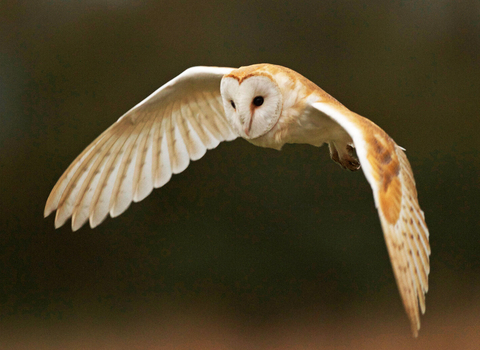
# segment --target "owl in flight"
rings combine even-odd
[[[348,109],[308,79],[288,68],[269,64],[259,64],[240,68],[196,67],[188,69],[156,91],[121,117],[86,148],[73,162],[57,182],[46,203],[45,216],[56,210],[55,227],[61,227],[71,216],[72,230],[78,230],[88,219],[92,228],[100,224],[109,213],[113,218],[124,212],[132,201],[142,201],[153,189],[165,185],[173,175],[182,172],[192,160],[200,159],[207,150],[214,148],[222,141],[231,141],[240,136],[255,145],[280,150],[285,143],[302,143],[317,146],[327,143],[333,160],[346,169],[353,171],[361,167],[371,187],[400,294],[415,337],[420,327],[420,312],[425,313],[425,294],[428,290],[429,258],[430,253],[429,234],[422,211],[419,207],[415,183],[410,165],[403,150],[376,124]]]

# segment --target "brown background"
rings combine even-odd
[[[0,340],[1,348],[73,349],[476,349],[480,343],[479,182],[480,158],[480,4],[477,0],[373,1],[200,1],[54,0],[0,2]],[[299,71],[353,110],[375,121],[406,149],[416,177],[420,200],[431,232],[432,258],[427,308],[418,340],[412,339],[392,273],[370,189],[362,174],[343,171],[329,159],[327,147],[287,146],[282,152],[257,148],[242,140],[223,144],[158,190],[115,220],[110,219],[93,231],[86,227],[73,234],[68,226],[55,231],[52,218],[42,219],[43,205],[53,185],[75,156],[118,117],[164,83],[192,65],[239,66],[263,62],[276,63]]]

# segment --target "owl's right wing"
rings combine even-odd
[[[88,219],[92,228],[101,223],[109,213],[114,218],[125,211],[132,201],[138,202],[145,198],[155,188],[161,187],[170,180],[172,174],[180,173],[186,168],[191,160],[197,160],[205,154],[207,149],[215,148],[220,142],[234,140],[237,136],[227,122],[220,93],[220,82],[223,76],[231,72],[234,68],[206,67],[192,67],[161,87],[147,98],[127,112],[87,147],[72,163],[60,178],[51,192],[47,201],[44,213],[45,217],[56,210],[55,227],[60,227],[72,216],[72,230],[78,230]]]

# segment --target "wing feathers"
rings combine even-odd
[[[104,168],[112,147],[118,139],[112,136],[108,140],[105,144],[102,150],[97,156],[95,161],[88,172],[87,176],[83,181],[82,185],[76,197],[72,215],[72,230],[75,231],[83,225],[88,218],[89,210],[89,206],[93,196],[96,187],[100,179],[101,174]]]
[[[205,125],[208,130],[213,135],[215,139],[219,141],[224,139],[224,138],[219,129],[216,123],[216,118],[208,118],[201,114],[197,113],[203,109],[211,109],[207,102],[197,96],[193,96],[194,98],[194,103],[192,103],[194,110],[200,118],[199,118],[202,125]],[[215,113],[215,111],[212,112]]]
[[[173,174],[177,174],[185,170],[189,163],[189,156],[185,144],[184,144],[177,126],[176,124],[177,112],[175,111],[172,115],[172,117],[167,119],[166,124],[167,138],[167,142],[168,148],[172,171]]]
[[[166,118],[162,121],[162,125],[159,129],[159,137],[154,139],[158,140],[154,143],[153,158],[153,165],[154,187],[157,188],[161,187],[169,181],[172,175],[171,165],[167,143],[167,139],[165,130]]]
[[[112,192],[112,196],[110,200],[110,215],[115,218],[126,210],[130,204],[133,198],[133,180],[136,151],[138,148],[139,141],[138,139],[145,125],[144,120],[137,120],[137,123],[132,131],[132,132],[127,140],[127,145],[121,161],[120,167],[118,172]]]
[[[215,126],[216,130],[221,134],[222,139],[229,140],[235,137],[227,121],[223,118],[212,118],[212,122]],[[210,93],[203,93],[203,97],[202,101],[218,116],[223,115],[223,104]]]
[[[191,103],[187,103],[183,107],[185,114],[189,116],[189,119],[193,128],[196,132],[202,142],[207,149],[212,149],[218,146],[219,142],[208,130],[205,124],[202,124],[201,117],[201,113],[200,115],[195,112]]]
[[[89,155],[100,140],[104,138],[109,131],[107,130],[99,136],[79,155],[75,161],[70,164],[70,165],[58,181],[52,190],[47,200],[45,209],[44,214],[45,217],[49,216],[53,211],[57,209],[58,204],[65,189],[69,183],[71,179],[75,174],[77,170],[83,162]]]
[[[74,166],[75,169],[62,194],[58,203],[59,208],[57,211],[55,221],[55,227],[57,228],[63,225],[68,218],[72,215],[76,198],[81,188],[83,182],[87,176],[90,169],[98,157],[99,153],[103,150],[104,144],[114,136],[110,129],[108,132],[105,132],[105,136],[98,141],[92,149],[85,157],[81,159],[81,164],[78,166]]]
[[[151,171],[152,159],[152,136],[153,130],[152,125],[155,121],[155,117],[150,117],[144,128],[137,153],[134,175],[133,182],[133,200],[136,202],[140,201],[150,194],[153,189],[152,175]]]
[[[185,109],[181,107],[178,111],[180,117],[177,119],[178,123],[178,127],[181,136],[187,148],[187,151],[189,155],[191,160],[197,160],[201,158],[206,152],[206,148],[193,128],[190,123],[188,114],[185,114]]]
[[[90,221],[90,225],[92,228],[97,226],[105,219],[109,212],[110,207],[109,207],[111,195],[120,166],[121,160],[125,150],[127,137],[128,137],[127,132],[123,132],[112,149],[112,152],[104,169],[94,194],[90,207],[89,215]]]
[[[180,173],[187,167],[190,161],[200,159],[208,149],[214,148],[222,141],[237,138],[225,119],[220,93],[220,81],[223,75],[230,72],[232,68],[194,67],[186,71],[159,89],[128,112],[103,133],[82,152],[69,167],[56,184],[48,198],[44,213],[46,217],[56,209],[55,227],[61,226],[72,216],[72,230],[78,230],[88,219],[92,228],[101,223],[109,213],[113,217],[118,216],[126,210],[132,201],[138,202],[143,199],[155,188],[161,187],[168,182],[173,173]]]
[[[317,118],[328,118],[334,121],[348,133],[353,140],[361,164],[365,175],[372,188],[394,273],[404,306],[411,323],[413,334],[417,336],[420,325],[420,313],[425,313],[425,294],[428,290],[429,259],[430,249],[428,238],[429,233],[424,219],[424,215],[419,206],[413,174],[409,163],[402,149],[381,129],[370,121],[350,111],[342,105],[335,101],[313,103],[312,107],[318,111]]]

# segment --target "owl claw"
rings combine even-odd
[[[345,169],[347,169],[351,171],[356,171],[360,169],[360,165],[359,161],[353,158],[350,160],[346,161],[346,165],[343,165]]]
[[[352,171],[356,171],[360,169],[360,162],[355,158],[354,153],[354,148],[348,144],[346,148],[346,152],[343,152],[339,155],[338,151],[334,145],[330,143],[329,145],[330,153],[332,160],[339,164],[344,169]]]

